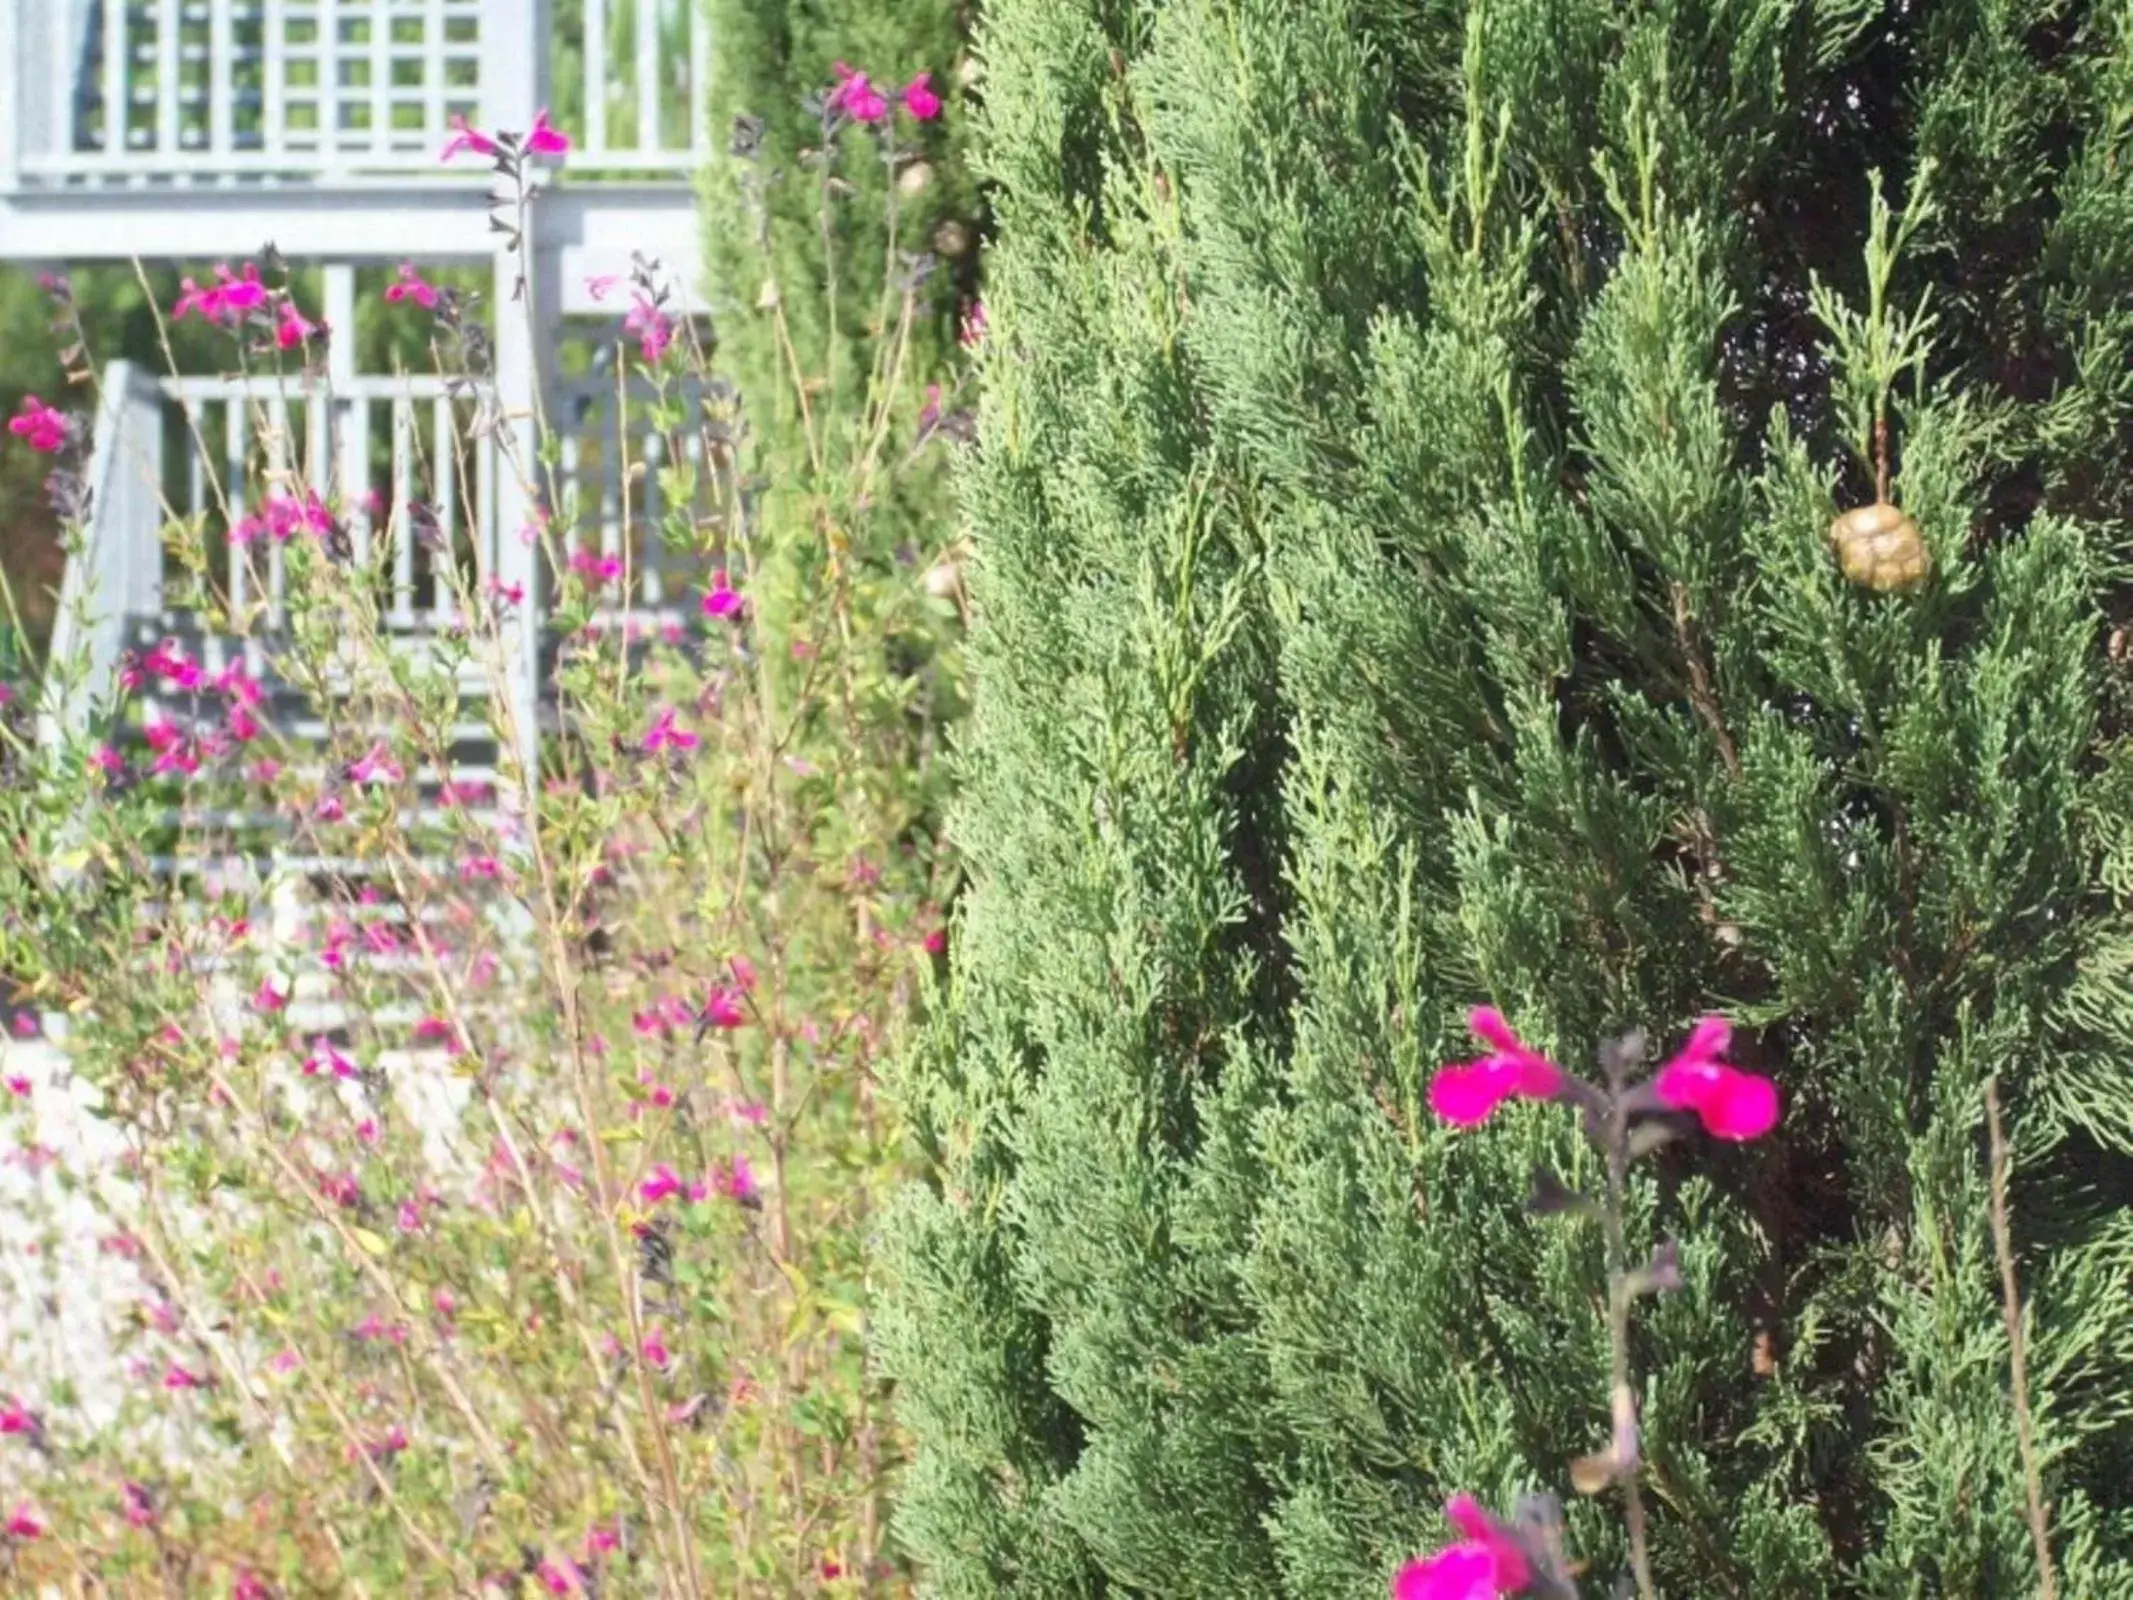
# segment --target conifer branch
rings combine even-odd
[[[2039,1600],[2056,1600],[2056,1587],[2048,1534],[2048,1513],[2044,1502],[2028,1395],[2025,1340],[2007,1204],[2007,1180],[2010,1161],[1998,1098],[1996,1077],[1986,1079],[1984,1093],[1990,1149],[1990,1192],[1992,1236],[2001,1279],[2002,1305],[2009,1342],[2012,1396],[2026,1495],[2026,1517],[2037,1561]]]

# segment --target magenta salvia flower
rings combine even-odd
[[[122,1503],[124,1516],[129,1526],[142,1529],[151,1525],[156,1521],[156,1513],[151,1496],[146,1488],[138,1483],[127,1480],[122,1486]]]
[[[190,277],[181,279],[181,293],[171,312],[174,322],[195,313],[212,322],[236,323],[243,313],[264,304],[267,294],[265,285],[260,281],[256,265],[247,263],[241,277],[232,274],[227,264],[218,264],[215,270],[217,282],[203,289]]]
[[[208,1384],[205,1378],[193,1372],[181,1363],[174,1360],[167,1367],[161,1383],[165,1389],[175,1391],[205,1388]]]
[[[375,743],[369,751],[350,765],[348,772],[350,780],[359,784],[387,783],[396,784],[404,779],[404,770],[393,758],[385,742],[381,740]]]
[[[899,94],[906,111],[917,121],[924,122],[936,119],[941,114],[942,102],[932,87],[930,72],[920,72]]]
[[[1512,1098],[1551,1099],[1561,1090],[1565,1076],[1559,1067],[1521,1042],[1500,1013],[1492,1007],[1475,1007],[1468,1017],[1471,1030],[1492,1048],[1492,1053],[1477,1060],[1441,1067],[1429,1084],[1430,1109],[1440,1118],[1457,1126],[1470,1127],[1484,1123],[1501,1103]]]
[[[584,281],[589,297],[596,303],[602,301],[622,280],[622,274],[588,275]]]
[[[11,433],[23,438],[31,449],[43,453],[55,453],[62,447],[66,434],[66,422],[63,414],[44,403],[33,393],[22,400],[17,415],[9,420],[8,428]]]
[[[284,298],[277,306],[276,342],[279,348],[286,350],[300,346],[317,334],[318,326],[304,317],[293,300]]]
[[[17,1074],[6,1077],[5,1084],[9,1091],[18,1098],[26,1098],[32,1093],[32,1082],[28,1077]],[[0,1412],[0,1434],[9,1431],[5,1426],[5,1412]]]
[[[1503,1593],[1494,1581],[1495,1567],[1487,1547],[1478,1544],[1460,1543],[1449,1547],[1424,1560],[1409,1563],[1396,1575],[1392,1588],[1392,1600],[1497,1600]]]
[[[12,1399],[4,1405],[0,1405],[0,1436],[16,1435],[33,1436],[41,1431],[38,1419],[17,1400]]]
[[[402,262],[398,269],[398,279],[386,288],[383,297],[389,303],[411,300],[424,309],[435,309],[439,300],[439,291],[422,277],[412,263]]]
[[[708,996],[703,1013],[703,1019],[708,1025],[723,1029],[734,1029],[743,1026],[747,1019],[741,990],[721,985],[713,989]]]
[[[639,292],[623,322],[624,331],[638,335],[641,357],[647,365],[657,365],[673,340],[673,322],[652,299]]]
[[[4,1530],[10,1538],[25,1541],[35,1540],[44,1533],[44,1525],[28,1500],[17,1502],[10,1514]]]
[[[863,124],[877,123],[887,118],[889,109],[887,98],[871,82],[868,73],[856,71],[840,60],[832,65],[839,82],[825,100],[825,108],[832,113],[842,113]]]
[[[1520,1593],[1532,1582],[1531,1564],[1514,1536],[1469,1495],[1456,1494],[1446,1503],[1446,1517],[1462,1537],[1459,1542],[1427,1559],[1408,1564],[1396,1577],[1392,1590],[1393,1600],[1491,1600]]]
[[[448,119],[452,134],[440,151],[438,158],[439,162],[449,162],[461,154],[470,152],[484,157],[496,155],[498,147],[493,139],[470,125],[463,114],[455,113]]]
[[[661,1163],[654,1166],[650,1175],[641,1182],[639,1187],[640,1197],[646,1205],[655,1205],[673,1195],[684,1193],[687,1187],[669,1164]]]
[[[1721,1059],[1730,1045],[1730,1024],[1723,1018],[1709,1016],[1699,1021],[1678,1053],[1661,1068],[1653,1083],[1657,1095],[1669,1107],[1694,1113],[1712,1136],[1738,1142],[1753,1140],[1771,1131],[1780,1117],[1779,1097],[1774,1082],[1761,1075],[1737,1069]]]
[[[745,604],[743,597],[731,587],[725,569],[720,569],[714,573],[711,586],[702,599],[702,611],[708,618],[725,619],[739,615]]]
[[[573,147],[569,135],[551,125],[548,109],[543,107],[537,113],[532,127],[525,141],[525,150],[530,154],[565,154]]]
[[[648,753],[657,753],[667,750],[685,751],[697,748],[700,742],[698,735],[677,725],[677,710],[672,707],[664,707],[656,715],[642,742],[644,750]]]
[[[240,1568],[232,1581],[230,1600],[271,1600],[271,1589],[248,1568]]]
[[[736,1155],[729,1164],[720,1162],[714,1173],[717,1189],[727,1197],[745,1204],[754,1200],[758,1193],[758,1186],[750,1165],[744,1156]]]

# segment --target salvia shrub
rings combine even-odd
[[[1420,8],[1361,0],[1246,5],[994,0],[983,23],[979,157],[993,212],[977,446],[961,487],[974,542],[973,705],[951,833],[966,869],[944,991],[898,1087],[931,1168],[886,1227],[880,1349],[914,1446],[897,1525],[943,1597],[1487,1595],[1536,1584],[1702,1596],[2133,1594],[2133,1299],[2124,1211],[2133,1081],[2125,589],[2133,37],[2123,8],[1534,0]],[[1619,1175],[1547,1094],[1564,1045],[1702,1015],[1731,1018],[1726,1078],[1675,1073],[1677,1138]],[[1534,1043],[1444,1079],[1473,1005],[1495,1005]],[[2006,1106],[2010,1273],[1996,1258],[1987,1090]],[[1526,1213],[1538,1169],[1548,1198],[1615,1192],[1610,1226]],[[1666,1243],[1665,1281],[1618,1340],[1607,1308]],[[1509,1508],[1555,1493],[1563,1509],[1547,1540]]]
[[[0,1417],[0,1587],[10,1593],[723,1595],[900,1594],[910,1579],[886,1545],[883,1498],[899,1449],[880,1383],[864,1362],[866,1238],[903,1144],[875,1085],[939,955],[949,867],[938,843],[942,729],[961,701],[960,617],[944,520],[912,511],[941,500],[962,351],[930,328],[927,278],[892,256],[842,264],[841,358],[868,363],[863,381],[825,384],[822,346],[795,348],[784,311],[822,298],[823,256],[785,245],[779,216],[745,302],[716,319],[736,344],[779,342],[789,359],[736,381],[652,264],[610,285],[629,420],[599,445],[622,506],[581,505],[546,421],[526,449],[486,389],[487,319],[539,309],[483,306],[409,264],[381,289],[382,313],[416,330],[465,397],[453,472],[421,461],[412,504],[365,503],[365,483],[306,478],[307,449],[255,404],[241,474],[215,475],[208,513],[170,518],[165,632],[132,643],[82,732],[65,732],[87,686],[75,659],[6,688],[0,965],[52,1039],[7,1086],[20,1170],[49,1225],[11,1269],[24,1302],[79,1307],[85,1287],[67,1217],[99,1217],[98,1274],[120,1279],[108,1355],[29,1336],[7,1354]],[[421,496],[476,481],[470,451],[491,433],[537,514],[514,537],[535,548],[552,638],[553,728],[530,740],[505,685],[532,598]],[[215,331],[228,365],[271,381],[323,380],[318,313],[271,258],[189,278],[165,317]],[[826,71],[808,109],[826,157],[802,177],[828,214],[878,202],[894,148],[954,114],[921,83],[859,106]],[[77,551],[85,528],[87,417],[55,395],[23,405],[6,445],[40,454]],[[547,119],[522,133],[461,127],[446,157],[493,168],[506,221],[569,142]],[[392,540],[357,538],[363,520],[415,526],[443,621],[413,649],[388,626]],[[44,1136],[63,1120],[102,1132],[105,1159],[72,1162]],[[632,608],[634,567],[665,551],[665,609]],[[494,751],[493,774],[467,777],[468,749]]]

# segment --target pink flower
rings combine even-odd
[[[431,1043],[456,1042],[456,1031],[451,1023],[442,1018],[432,1015],[419,1019],[411,1032],[416,1043]]]
[[[219,282],[212,294],[219,295],[224,318],[233,321],[242,313],[257,308],[266,301],[266,289],[259,277],[257,265],[246,263],[242,278],[235,277],[225,264],[218,264],[215,270]]]
[[[754,963],[745,955],[735,955],[729,959],[728,966],[735,985],[742,992],[751,992],[756,987],[758,976]]]
[[[665,1341],[662,1331],[655,1324],[645,1334],[641,1347],[641,1352],[646,1362],[657,1368],[665,1368],[672,1361],[672,1353]]]
[[[26,1098],[32,1093],[32,1082],[28,1077],[20,1075],[10,1075],[5,1080],[6,1086],[11,1093],[19,1098]],[[0,1432],[8,1431],[0,1427]]]
[[[939,956],[947,950],[947,934],[945,929],[935,928],[927,933],[922,942],[923,948],[928,955]]]
[[[411,300],[424,309],[434,309],[438,303],[439,291],[422,277],[411,262],[403,262],[398,269],[398,280],[386,288],[383,297],[389,303]]]
[[[324,1073],[341,1080],[351,1080],[359,1074],[355,1063],[324,1038],[314,1040],[314,1048],[301,1065],[304,1076],[316,1076]]]
[[[242,662],[234,662],[213,680],[213,687],[241,705],[254,708],[261,703],[264,691],[262,685],[250,676]]]
[[[266,1364],[270,1370],[280,1375],[284,1375],[294,1370],[301,1365],[301,1358],[293,1347],[285,1347],[268,1358]]]
[[[1455,1494],[1446,1505],[1446,1517],[1460,1534],[1462,1540],[1425,1561],[1411,1563],[1395,1578],[1392,1600],[1496,1600],[1499,1595],[1517,1595],[1533,1581],[1529,1561],[1515,1537],[1469,1495]]]
[[[173,1360],[168,1366],[162,1380],[162,1386],[167,1390],[176,1391],[206,1388],[208,1380],[179,1363]]]
[[[639,1184],[640,1198],[648,1205],[655,1205],[675,1194],[683,1193],[686,1187],[669,1164],[661,1163],[654,1166],[650,1175]]]
[[[272,1593],[268,1586],[248,1568],[240,1568],[232,1581],[230,1600],[272,1600]]]
[[[673,340],[673,324],[664,312],[652,299],[640,292],[623,322],[624,331],[638,335],[641,357],[647,365],[657,365]]]
[[[252,998],[252,1007],[264,1014],[275,1014],[288,1005],[288,994],[278,986],[274,977],[269,976],[262,979]]]
[[[887,100],[871,82],[867,73],[855,71],[842,61],[833,64],[833,70],[839,81],[825,101],[825,109],[834,114],[840,112],[863,124],[872,124],[886,119],[889,109]]]
[[[217,320],[219,298],[215,290],[201,288],[192,277],[181,277],[181,293],[171,308],[172,321],[179,321],[195,312],[208,320]]]
[[[934,120],[941,114],[942,102],[931,86],[931,72],[920,72],[899,94],[908,113],[916,120],[922,122]]]
[[[619,1533],[612,1527],[595,1523],[586,1533],[582,1549],[587,1559],[591,1559],[595,1554],[618,1549],[620,1541]]]
[[[438,159],[440,163],[451,161],[463,152],[471,152],[481,156],[494,156],[499,148],[492,138],[469,125],[464,115],[455,113],[449,119],[452,135],[441,150]]]
[[[150,1526],[156,1521],[156,1513],[151,1497],[145,1487],[132,1481],[126,1481],[122,1486],[122,1500],[124,1516],[130,1527],[141,1528]]]
[[[588,549],[581,548],[572,552],[569,562],[570,569],[590,582],[609,582],[621,577],[622,565],[620,557],[615,555],[598,555]]]
[[[723,619],[738,615],[744,607],[743,597],[730,586],[726,571],[722,568],[714,573],[711,587],[702,600],[702,611],[708,618]]]
[[[745,1204],[754,1200],[758,1193],[758,1186],[751,1168],[745,1157],[736,1155],[730,1164],[720,1163],[714,1170],[715,1187],[726,1197]]]
[[[109,778],[116,778],[123,773],[125,765],[124,758],[117,749],[105,743],[97,747],[89,758],[89,764]]]
[[[166,638],[151,649],[141,660],[142,669],[180,690],[189,692],[198,689],[203,681],[203,670],[175,641]]]
[[[973,301],[965,314],[958,336],[959,343],[966,347],[976,347],[984,338],[989,328],[989,319],[984,301],[980,299]]]
[[[1486,1546],[1460,1542],[1427,1559],[1410,1563],[1396,1575],[1391,1589],[1392,1600],[1497,1600],[1501,1593],[1494,1580],[1494,1563]]]
[[[586,289],[590,298],[597,303],[602,301],[622,279],[621,274],[589,275],[585,280]]]
[[[525,141],[525,152],[535,155],[567,153],[572,147],[570,136],[550,124],[548,108],[544,107],[537,112],[532,128]]]
[[[535,1573],[548,1593],[556,1595],[569,1595],[581,1593],[582,1587],[574,1564],[565,1559],[544,1559],[536,1568]]]
[[[1470,1127],[1484,1123],[1499,1105],[1511,1098],[1549,1099],[1559,1092],[1565,1079],[1561,1069],[1519,1040],[1500,1013],[1492,1007],[1475,1007],[1469,1018],[1471,1031],[1495,1049],[1482,1059],[1441,1067],[1432,1080],[1429,1091],[1430,1106],[1438,1117],[1457,1126]]]
[[[747,1017],[740,989],[720,985],[712,990],[707,998],[701,1018],[708,1025],[725,1030],[737,1029],[746,1023]]]
[[[25,1541],[35,1540],[44,1533],[44,1525],[26,1499],[16,1503],[6,1524],[6,1533],[10,1538]]]
[[[41,1431],[38,1419],[16,1400],[11,1400],[4,1405],[0,1405],[0,1436],[18,1435],[35,1436]]]
[[[404,780],[404,770],[393,758],[385,742],[380,740],[362,757],[352,763],[348,770],[350,780],[359,784],[385,783],[396,784]]]
[[[1671,1108],[1693,1112],[1713,1136],[1735,1142],[1751,1141],[1769,1132],[1780,1118],[1779,1096],[1772,1079],[1732,1067],[1721,1059],[1730,1045],[1730,1024],[1716,1016],[1700,1020],[1679,1052],[1661,1068],[1653,1083],[1660,1100]]]
[[[502,870],[500,862],[492,855],[471,856],[460,864],[459,873],[462,882],[493,881],[500,877]]]
[[[317,333],[318,327],[302,315],[293,299],[284,298],[279,304],[277,310],[276,343],[280,349],[287,350],[302,345]]]
[[[688,751],[697,748],[700,742],[698,735],[678,726],[676,721],[677,713],[673,707],[665,707],[658,712],[643,739],[643,748],[648,753],[656,753],[666,750]]]
[[[64,415],[55,409],[47,406],[36,395],[28,395],[22,401],[17,415],[8,421],[9,432],[25,439],[30,449],[43,453],[56,453],[65,441],[66,424]]]

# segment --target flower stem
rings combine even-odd
[[[1633,1572],[1641,1600],[1656,1600],[1647,1547],[1645,1514],[1639,1481],[1641,1454],[1635,1392],[1631,1381],[1629,1355],[1629,1323],[1631,1303],[1624,1220],[1629,1159],[1629,1122],[1621,1102],[1621,1084],[1616,1082],[1608,1115],[1608,1177],[1604,1219],[1608,1257],[1612,1435],[1609,1449],[1620,1471]]]

